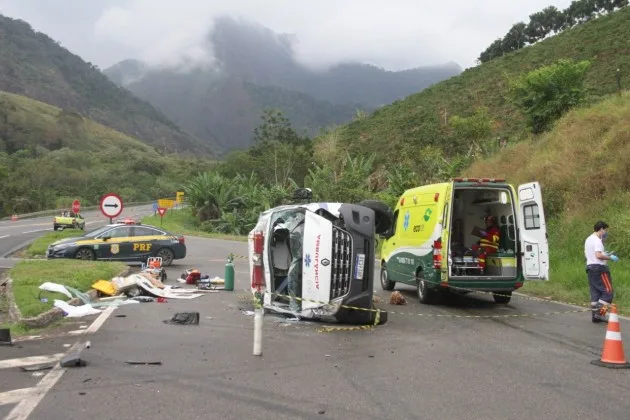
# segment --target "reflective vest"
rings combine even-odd
[[[500,230],[496,227],[492,227],[486,230],[486,235],[480,239],[480,247],[484,249],[485,252],[490,253],[494,253],[498,252],[499,246],[500,234]]]

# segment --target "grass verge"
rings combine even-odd
[[[92,284],[100,279],[109,280],[127,267],[123,262],[101,262],[97,261],[62,260],[28,261],[22,261],[10,270],[9,276],[13,279],[12,289],[15,302],[24,318],[36,316],[52,308],[54,299],[68,300],[66,295],[43,291],[39,290],[40,285],[47,281],[69,286],[84,292],[90,289]],[[47,298],[48,302],[42,302],[39,298]]]
[[[181,209],[169,209],[162,218],[159,215],[147,216],[142,219],[142,223],[155,226],[174,233],[201,237],[208,238],[239,241],[247,242],[247,235],[232,235],[206,232],[200,229],[196,221],[189,208]]]
[[[46,250],[50,244],[58,240],[73,237],[81,236],[85,233],[79,229],[65,229],[62,231],[55,231],[47,233],[37,239],[27,248],[23,254],[24,258],[31,258],[42,257],[46,255]]]

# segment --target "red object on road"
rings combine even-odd
[[[72,204],[72,212],[76,214],[80,213],[80,201],[75,199]]]

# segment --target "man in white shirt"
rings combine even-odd
[[[597,221],[594,226],[594,232],[586,240],[584,246],[584,250],[586,261],[586,270],[590,287],[592,316],[592,322],[596,323],[601,322],[607,322],[606,314],[608,305],[612,303],[614,292],[611,275],[607,263],[608,259],[615,262],[619,260],[617,256],[606,252],[603,243],[607,236],[609,225],[603,221]]]

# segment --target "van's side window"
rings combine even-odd
[[[537,204],[531,204],[523,207],[524,215],[525,228],[526,230],[539,229],[540,227],[540,220],[539,209]]]
[[[397,228],[397,219],[398,221],[399,210],[395,210],[393,217],[392,234],[393,235],[395,235]]]

